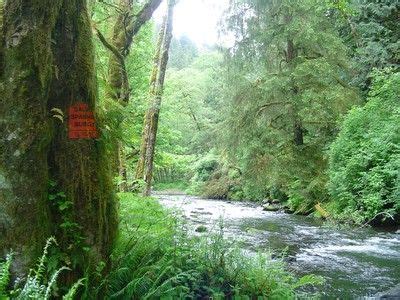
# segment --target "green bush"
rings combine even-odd
[[[391,218],[400,213],[400,96],[400,73],[389,75],[380,73],[375,75],[375,82],[369,96],[367,104],[363,107],[359,107],[352,109],[345,119],[338,137],[331,146],[329,153],[329,190],[333,201],[330,205],[331,210],[338,218],[351,219],[357,223],[368,222],[378,217]]]
[[[190,237],[186,234],[187,230],[185,223],[181,222],[170,213],[164,210],[156,200],[149,198],[140,198],[130,194],[121,194],[121,232],[117,246],[113,255],[113,263],[112,270],[96,293],[111,299],[207,299],[211,297],[217,299],[230,298],[236,296],[246,299],[263,298],[292,299],[295,295],[294,288],[311,283],[316,283],[320,281],[311,276],[298,280],[291,274],[286,271],[283,259],[272,260],[270,254],[260,254],[256,257],[250,257],[244,254],[240,249],[224,238],[222,225],[217,232],[204,233],[199,237]]]
[[[209,153],[198,161],[195,165],[194,168],[195,173],[194,178],[193,180],[199,182],[204,182],[209,180],[214,172],[218,169],[219,165],[219,160],[217,156],[213,154]]]

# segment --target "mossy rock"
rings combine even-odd
[[[199,233],[203,233],[208,231],[207,227],[203,225],[198,226],[195,230],[195,231]]]
[[[263,210],[266,211],[275,212],[281,210],[281,206],[280,205],[270,204],[266,204],[264,205],[263,206]]]

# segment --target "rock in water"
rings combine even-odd
[[[207,232],[208,230],[206,226],[200,225],[202,226],[198,226],[195,230],[196,232],[201,233]]]
[[[263,210],[265,211],[269,211],[273,212],[278,211],[282,208],[281,207],[280,205],[272,204],[266,204],[264,205],[263,206]]]

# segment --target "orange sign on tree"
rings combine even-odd
[[[94,113],[90,111],[88,105],[81,102],[79,102],[69,107],[69,139],[94,139],[98,137],[98,133],[95,120]]]

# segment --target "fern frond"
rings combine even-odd
[[[63,296],[63,300],[73,300],[79,288],[79,287],[84,285],[84,281],[86,281],[86,278],[81,278],[83,279],[78,280],[69,290],[67,294]]]
[[[57,244],[56,240],[54,237],[50,237],[46,242],[46,244],[44,248],[43,253],[39,261],[37,269],[35,272],[35,278],[39,283],[42,278],[45,273],[46,269],[45,267],[45,263],[47,259],[48,251],[49,247],[54,243],[56,246]]]
[[[4,262],[0,264],[0,298],[8,296],[7,295],[6,289],[10,282],[10,268],[12,260],[12,253],[6,256],[6,260]]]
[[[72,270],[68,268],[64,266],[65,267],[62,267],[55,272],[54,273],[51,278],[47,286],[45,294],[45,299],[49,299],[50,298],[51,290],[53,286],[56,282],[56,281],[60,274],[63,270]]]

